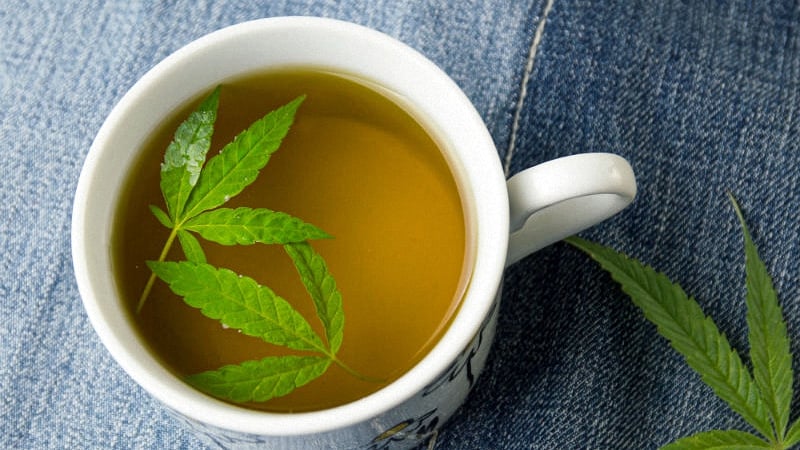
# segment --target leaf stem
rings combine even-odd
[[[363,374],[350,367],[335,356],[336,355],[328,354],[327,355],[330,359],[349,374],[362,381],[374,383],[382,383],[387,381],[386,379],[382,378],[371,377]]]
[[[153,287],[157,275],[151,270],[148,280],[140,296],[136,309],[136,313],[139,314]],[[176,224],[172,229],[158,258],[158,262],[163,262],[165,259],[177,235],[181,225]]]

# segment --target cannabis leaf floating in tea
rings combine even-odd
[[[199,309],[204,315],[246,335],[308,354],[272,356],[189,376],[187,381],[205,392],[234,402],[263,401],[286,394],[322,375],[331,364],[336,364],[357,378],[368,379],[350,368],[336,357],[343,340],[344,316],[341,296],[324,260],[307,241],[332,237],[319,228],[287,214],[263,208],[223,208],[224,204],[254,182],[288,132],[298,108],[304,100],[302,96],[271,112],[255,122],[206,162],[217,115],[220,91],[218,86],[179,127],[165,153],[160,176],[160,186],[167,211],[151,204],[150,209],[159,222],[171,231],[157,260],[146,262],[152,272],[138,301],[137,312],[143,307],[158,277],[189,306]],[[209,263],[196,234],[206,240],[223,245],[279,244],[283,246],[312,300],[325,332],[324,340],[291,304],[252,278]],[[186,261],[165,261],[176,238],[185,256]]]
[[[585,252],[611,274],[644,315],[683,357],[689,366],[697,372],[710,388],[762,436],[736,430],[711,430],[680,439],[662,448],[662,450],[743,449],[787,449],[800,443],[800,419],[789,425],[790,409],[793,393],[793,373],[786,324],[770,277],[751,238],[740,208],[734,198],[729,196],[743,230],[745,254],[747,322],[749,333],[751,372],[710,317],[705,315],[696,301],[687,295],[680,286],[672,282],[664,275],[609,248],[575,237],[566,240]]]

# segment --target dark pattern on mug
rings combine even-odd
[[[435,380],[423,390],[422,396],[425,397],[431,394],[440,388],[456,379],[462,372],[465,373],[468,383],[468,389],[471,390],[475,382],[477,374],[473,371],[473,358],[480,353],[480,349],[484,342],[484,335],[490,324],[497,313],[499,302],[494,302],[491,312],[487,316],[478,332],[471,342],[467,349],[461,353],[457,359]]]
[[[367,449],[370,450],[386,450],[390,449],[392,443],[408,440],[415,440],[419,441],[426,440],[435,432],[440,421],[438,415],[435,415],[438,409],[434,408],[417,418],[413,418],[405,420],[393,426],[375,438]]]

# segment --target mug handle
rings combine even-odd
[[[528,255],[546,246],[577,233],[614,215],[630,204],[636,195],[636,182],[632,168],[624,158],[610,153],[585,153],[560,158],[543,163],[516,174],[507,181],[510,205],[510,238],[506,267]]]

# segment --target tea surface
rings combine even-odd
[[[254,120],[301,94],[307,95],[285,140],[256,181],[224,206],[262,207],[288,213],[327,231],[334,239],[311,241],[312,246],[325,258],[342,294],[345,316],[344,341],[337,357],[362,374],[387,380],[383,383],[359,380],[333,364],[322,377],[284,397],[245,406],[274,411],[307,411],[340,405],[372,393],[405,373],[429,351],[444,331],[457,308],[468,277],[465,268],[465,230],[462,208],[456,184],[436,144],[413,118],[388,99],[363,85],[332,74],[310,70],[260,74],[223,85],[209,158]],[[140,314],[133,312],[150,272],[144,261],[156,259],[169,232],[149,213],[148,204],[163,205],[159,185],[160,162],[173,133],[194,105],[188,105],[162,126],[148,142],[123,194],[114,230],[113,252],[116,278],[137,327],[154,353],[180,377],[289,351],[225,328],[187,305],[158,280]],[[201,240],[210,263],[252,277],[287,300],[324,336],[312,304],[288,256],[279,245],[222,246]],[[176,245],[167,260],[185,259]]]

